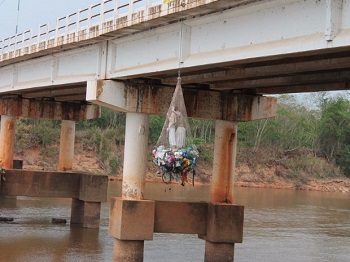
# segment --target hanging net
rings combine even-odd
[[[194,183],[195,167],[197,163],[199,155],[197,148],[193,143],[193,140],[185,106],[181,84],[181,79],[179,76],[177,83],[166,117],[160,136],[157,142],[156,147],[153,151],[153,162],[161,169],[163,182],[170,183],[172,179],[179,181],[181,180],[181,185],[185,185],[187,181],[187,175],[191,170],[193,175],[192,183]]]

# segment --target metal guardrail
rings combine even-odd
[[[102,0],[100,3],[67,15],[56,20],[56,24],[53,28],[49,23],[39,25],[37,32],[35,32],[31,29],[6,38],[0,41],[0,62],[28,54],[30,54],[50,48],[94,38],[107,33],[113,31],[157,17],[176,12],[180,4],[178,0],[173,1],[169,3],[164,3],[163,0]],[[191,0],[187,2],[196,2],[196,0]]]

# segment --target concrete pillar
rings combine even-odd
[[[221,244],[215,243],[213,243],[209,241],[206,241],[205,246],[205,262],[211,262],[230,261],[234,261],[234,244],[220,243]]]
[[[14,144],[15,142],[15,118],[11,116],[2,115],[1,118],[0,144],[0,166],[5,169],[12,169],[13,167]]]
[[[213,163],[213,173],[211,183],[210,197],[210,201],[214,203],[233,203],[234,178],[235,174],[236,151],[237,141],[237,123],[224,121],[216,121],[215,134],[214,156]]]
[[[213,163],[213,174],[211,182],[210,199],[212,203],[225,203],[232,204],[233,202],[234,181],[235,171],[236,152],[237,140],[237,123],[225,121],[216,121],[215,134],[214,156]],[[228,262],[234,260],[234,243],[213,242],[206,240],[205,249],[205,262]]]
[[[127,200],[144,200],[144,195],[145,181],[148,145],[149,119],[149,115],[134,113],[127,113],[126,116],[125,142],[123,171],[122,194],[122,199]],[[144,239],[134,240],[120,240],[115,237],[114,244],[114,252],[113,261],[125,261],[134,262],[143,261],[144,245]],[[123,227],[125,226],[121,225],[119,226]]]
[[[149,120],[149,116],[145,114],[131,113],[127,113],[126,116],[125,143],[124,156],[123,173],[122,196],[123,199],[140,200],[144,199],[145,180],[147,159],[148,145]]]
[[[87,228],[99,228],[100,220],[100,216],[101,202],[89,202],[77,199],[72,199],[71,212],[71,219],[70,223],[73,224],[80,224],[82,227]]]
[[[127,240],[129,241],[115,239],[114,242],[114,250],[113,261],[116,262],[121,262],[125,261],[132,262],[142,262],[143,260],[144,248],[144,240]]]
[[[59,162],[58,167],[58,171],[69,171],[73,169],[74,152],[75,132],[75,121],[66,120],[62,120],[61,127],[60,141]]]

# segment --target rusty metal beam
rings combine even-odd
[[[100,108],[95,105],[61,102],[38,100],[31,99],[11,98],[0,98],[0,115],[5,115],[17,117],[50,118],[48,119],[63,120],[70,120],[77,121],[82,120],[95,119],[100,116]]]
[[[271,117],[275,117],[277,113],[277,99],[272,97],[268,97],[249,95],[234,94],[226,92],[221,92],[206,90],[183,90],[188,117],[233,121],[249,121]],[[87,85],[87,95],[86,100],[96,104],[110,108],[117,111],[130,112],[135,112],[147,114],[164,115],[167,113],[175,87],[143,86],[127,85],[123,83],[109,80],[99,80],[95,81],[89,81]]]

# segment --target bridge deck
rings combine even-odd
[[[349,89],[350,77],[350,18],[346,15],[350,10],[350,2],[337,0],[305,1],[301,0],[275,1],[257,0],[188,0],[185,7],[180,7],[180,1],[175,1],[165,4],[161,1],[130,1],[124,5],[117,5],[118,1],[104,0],[100,4],[62,18],[54,29],[49,29],[47,25],[40,26],[37,34],[30,35],[28,31],[0,42],[0,97],[14,96],[18,97],[59,101],[86,102],[87,82],[93,80],[111,79],[139,85],[175,86],[180,61],[182,63],[182,83],[184,88],[190,88],[249,94],[275,94],[299,92],[307,92]],[[180,30],[179,20],[184,19]]]

